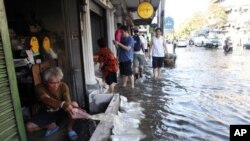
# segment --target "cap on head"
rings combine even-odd
[[[134,33],[138,33],[140,31],[138,29],[134,29]]]

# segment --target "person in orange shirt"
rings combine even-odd
[[[100,67],[102,71],[102,74],[103,78],[109,86],[109,92],[112,93],[114,92],[114,87],[117,82],[117,76],[118,66],[118,62],[114,55],[112,51],[108,48],[106,40],[104,38],[100,38],[99,40],[98,38],[98,44],[100,49],[99,51],[99,55],[98,62],[100,63]]]

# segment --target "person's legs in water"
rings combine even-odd
[[[134,54],[133,64],[134,72],[134,77],[136,81],[139,77],[139,58],[138,54]]]
[[[158,79],[161,75],[161,68],[158,68]]]
[[[154,79],[158,79],[159,75],[158,72],[159,74],[159,69],[158,68],[154,68],[153,71],[153,77]]]
[[[123,84],[122,82],[122,87],[126,87],[127,86],[128,76],[123,75],[122,80]]]
[[[142,75],[143,69],[145,62],[146,62],[145,57],[144,55],[140,55],[139,58],[139,75],[142,79]]]
[[[146,49],[144,50],[145,54],[145,59],[149,59],[148,53],[148,49]]]
[[[173,54],[177,53],[175,52],[176,48],[176,46],[178,45],[174,44],[173,47]]]
[[[114,92],[114,88],[117,82],[117,73],[115,72],[109,72],[105,79],[106,79],[107,86],[108,84],[109,86],[108,92],[113,93]]]
[[[122,87],[126,87],[127,85],[127,79],[126,76],[127,78],[126,73],[127,73],[126,70],[127,69],[126,66],[126,62],[120,62],[119,65],[120,74],[122,79]]]
[[[161,73],[161,69],[163,65],[164,59],[164,57],[159,57],[158,60],[158,66],[157,64],[158,70],[158,77],[160,77]]]
[[[132,69],[132,62],[130,61],[126,61],[128,62],[123,62],[122,65],[124,66],[120,67],[124,70],[121,72],[123,72],[122,76],[123,74],[123,81],[122,79],[123,83],[122,86],[125,87],[127,86],[128,77],[132,78],[131,77],[131,75],[134,79]],[[131,84],[134,85],[134,80],[131,80]]]
[[[156,79],[158,78],[158,57],[153,57],[152,65],[153,67],[153,78]]]
[[[111,83],[113,84],[109,85],[109,89],[108,92],[110,93],[114,93],[114,89],[116,84],[115,83]]]
[[[143,66],[142,64],[139,68],[139,75],[142,79],[143,76],[142,75],[143,68]]]
[[[134,88],[134,78],[133,73],[130,77],[131,83],[131,88]]]

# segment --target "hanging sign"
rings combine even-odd
[[[174,19],[171,17],[166,17],[164,20],[164,28],[169,29],[173,29],[174,27]]]
[[[154,13],[154,9],[151,3],[149,2],[141,2],[137,8],[137,12],[140,17],[144,19],[148,19],[148,18],[152,17],[153,13]]]
[[[34,56],[39,55],[39,43],[37,37],[33,36],[32,38],[31,36],[30,43],[31,49],[33,53]]]
[[[46,36],[43,38],[43,46],[44,50],[48,53],[50,51],[51,45],[50,39]]]

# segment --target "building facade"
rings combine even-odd
[[[136,19],[130,14],[136,11],[138,4],[131,0],[44,0],[38,1],[28,0],[24,1],[12,0],[0,0],[0,26],[1,32],[0,55],[0,126],[0,140],[18,140],[27,141],[24,125],[25,116],[22,111],[25,108],[31,109],[33,103],[31,102],[34,98],[33,90],[34,86],[34,75],[32,71],[33,66],[38,65],[40,70],[42,65],[46,62],[47,56],[39,49],[46,49],[42,41],[45,35],[50,38],[49,46],[53,49],[57,56],[56,65],[62,68],[64,75],[64,80],[69,86],[72,99],[78,102],[80,106],[88,109],[88,97],[90,86],[95,86],[97,83],[94,67],[94,56],[98,51],[96,40],[101,37],[105,37],[108,41],[108,45],[115,54],[116,50],[112,43],[116,27],[116,23],[121,23],[132,28],[137,25],[143,24],[144,25],[150,24],[154,15],[148,19]],[[28,62],[27,64],[17,66],[16,61],[21,60],[25,61],[27,56],[21,56],[27,50],[32,50],[31,41],[32,37],[36,37],[37,41],[36,46],[38,56],[33,55],[35,63]],[[157,10],[160,0],[147,0],[147,2],[151,2],[155,11]],[[26,46],[26,40],[29,41]]]
[[[213,3],[219,4],[225,7],[227,16],[227,22],[225,26],[224,30],[228,32],[227,36],[233,37],[232,38],[233,40],[236,46],[237,45],[242,46],[243,42],[244,44],[250,36],[250,12],[250,1],[246,0],[236,1],[238,0],[214,0]]]

